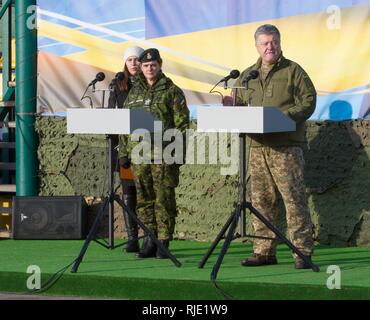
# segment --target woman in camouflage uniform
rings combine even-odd
[[[142,72],[137,78],[124,104],[125,108],[141,108],[153,114],[156,119],[162,122],[164,132],[169,129],[176,129],[184,133],[189,124],[189,113],[184,94],[172,81],[161,72],[162,60],[158,50],[153,47],[144,51],[140,58]],[[175,228],[176,209],[175,190],[179,181],[179,164],[170,164],[163,162],[163,156],[160,164],[132,164],[137,192],[137,210],[139,218],[154,233],[167,249]],[[137,256],[141,258],[153,257],[162,258],[167,258],[166,254],[160,251],[149,237],[146,237]],[[129,162],[132,149],[140,142],[134,142],[130,138],[128,142],[120,151],[120,157]],[[153,160],[152,153],[149,158]]]

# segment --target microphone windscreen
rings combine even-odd
[[[230,72],[230,78],[234,79],[238,78],[240,74],[239,70],[235,70],[237,69],[233,70]]]
[[[124,72],[118,72],[115,77],[117,80],[124,80],[125,76],[124,77]]]
[[[96,79],[99,81],[103,81],[105,78],[105,74],[103,72],[99,72],[96,76]]]

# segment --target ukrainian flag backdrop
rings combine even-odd
[[[115,74],[123,69],[123,52],[128,46],[138,45],[144,48],[155,47],[159,49],[164,61],[164,72],[179,86],[184,90],[193,116],[198,105],[220,105],[220,96],[209,94],[209,90],[232,69],[243,70],[254,63],[258,57],[254,44],[254,32],[259,25],[269,23],[276,25],[281,32],[283,55],[301,65],[311,77],[318,92],[318,104],[311,120],[338,120],[370,118],[370,0],[181,0],[63,0],[38,0],[38,23],[39,72],[38,91],[38,109],[42,112],[49,111],[53,112],[62,111],[71,106],[89,106],[88,101],[79,101],[87,85],[94,78],[96,73],[102,71],[106,74],[106,80],[97,84],[97,88],[105,89]],[[102,92],[89,92],[95,106],[100,107],[102,103]],[[220,87],[219,91],[226,95],[228,91]]]

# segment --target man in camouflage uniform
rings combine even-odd
[[[177,129],[184,134],[189,125],[189,113],[184,94],[172,81],[161,72],[162,60],[158,50],[153,47],[144,51],[140,58],[142,73],[138,76],[124,104],[124,108],[141,108],[152,113],[156,119],[162,122],[164,132],[168,129]],[[175,189],[179,182],[179,164],[165,164],[162,157],[162,164],[132,164],[137,192],[137,210],[140,220],[154,233],[164,246],[168,247],[174,231],[177,212],[175,196]],[[163,252],[157,249],[155,243],[147,236],[137,256],[141,258],[153,257],[162,258],[168,258]],[[120,152],[120,158],[129,162],[131,152],[138,143],[129,138],[127,142],[123,143]],[[150,157],[153,161],[153,152]],[[162,141],[162,149],[165,145]],[[153,140],[153,133],[151,139]]]
[[[251,176],[251,201],[253,206],[275,225],[278,220],[278,191],[280,193],[285,205],[288,230],[289,236],[293,244],[310,259],[313,252],[312,225],[310,214],[308,207],[303,175],[304,165],[302,146],[306,142],[305,131],[305,122],[313,112],[316,104],[316,92],[314,86],[306,72],[296,63],[285,58],[282,54],[280,43],[280,33],[274,25],[262,25],[255,31],[255,44],[260,57],[256,64],[246,69],[237,80],[235,86],[242,86],[244,80],[252,70],[259,70],[259,78],[248,81],[248,90],[238,89],[236,100],[237,105],[272,106],[279,108],[282,112],[296,122],[296,131],[290,132],[263,134],[251,134],[250,172]],[[277,263],[276,254],[277,240],[256,239],[254,243],[254,251],[253,256],[241,261],[242,266],[257,266]],[[252,221],[256,236],[276,238],[273,232],[268,229],[259,219],[254,216]],[[295,269],[311,268],[301,258],[295,255]]]

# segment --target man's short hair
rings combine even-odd
[[[275,35],[277,36],[279,43],[280,41],[280,33],[276,26],[269,24],[264,24],[257,28],[254,35],[255,41],[257,41],[258,36],[262,34]]]

